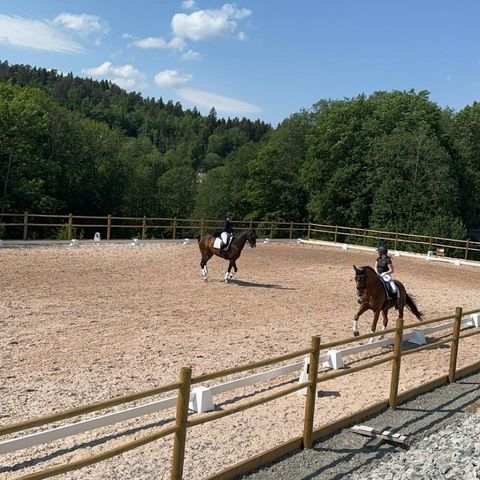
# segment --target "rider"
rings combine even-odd
[[[223,224],[221,236],[223,244],[221,250],[226,250],[228,247],[230,239],[232,235],[232,223],[233,215],[231,212],[227,212],[225,220]]]
[[[382,278],[385,282],[389,283],[390,286],[396,300],[397,300],[397,288],[393,279],[392,275],[394,271],[392,260],[390,256],[388,256],[388,251],[387,247],[383,246],[379,246],[377,250],[379,255],[376,261],[376,269],[378,273]]]

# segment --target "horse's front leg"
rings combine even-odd
[[[364,312],[368,310],[368,304],[364,303],[362,303],[356,315],[354,316],[353,327],[354,336],[358,336],[360,335],[358,326],[358,322],[359,318]]]
[[[235,260],[234,262],[233,260],[233,269],[234,271],[229,274],[229,279],[232,279],[234,277],[238,270],[236,264]]]
[[[233,274],[230,273],[232,268],[234,264],[234,262],[230,261],[229,264],[229,266],[224,278],[225,282],[228,282],[228,279],[231,278],[232,278]]]

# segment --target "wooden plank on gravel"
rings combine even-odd
[[[360,435],[367,436],[377,438],[396,444],[406,444],[407,440],[406,436],[391,432],[390,430],[380,430],[364,425],[355,425],[349,430]]]

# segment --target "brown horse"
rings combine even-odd
[[[399,318],[403,318],[403,314],[405,306],[421,321],[424,315],[419,311],[415,302],[411,296],[406,291],[404,285],[400,282],[395,280],[398,292],[398,299],[396,303],[394,299],[388,298],[383,282],[372,267],[366,266],[358,268],[354,265],[357,294],[359,298],[360,308],[354,318],[353,328],[355,337],[359,335],[358,324],[359,317],[366,311],[370,309],[374,311],[374,316],[371,328],[372,332],[375,332],[380,312],[382,313],[383,321],[383,329],[386,329],[388,322],[388,310],[394,306],[399,309]]]
[[[228,271],[225,274],[225,282],[232,278],[237,271],[236,261],[239,257],[247,241],[252,248],[256,247],[256,233],[254,229],[251,228],[234,235],[227,250],[221,250],[213,247],[214,243],[215,237],[211,235],[206,235],[198,239],[200,251],[202,256],[200,264],[202,271],[202,276],[206,281],[208,277],[208,271],[207,262],[214,254],[229,261]],[[234,272],[231,272],[233,266]]]

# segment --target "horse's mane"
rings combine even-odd
[[[358,267],[359,270],[363,272],[363,274],[366,274],[368,270],[376,275],[376,273],[374,269],[370,266],[367,265],[367,266]]]
[[[235,239],[240,237],[243,235],[247,236],[253,232],[255,230],[252,228],[247,228],[247,229],[239,231],[235,233],[234,232],[233,239]]]

